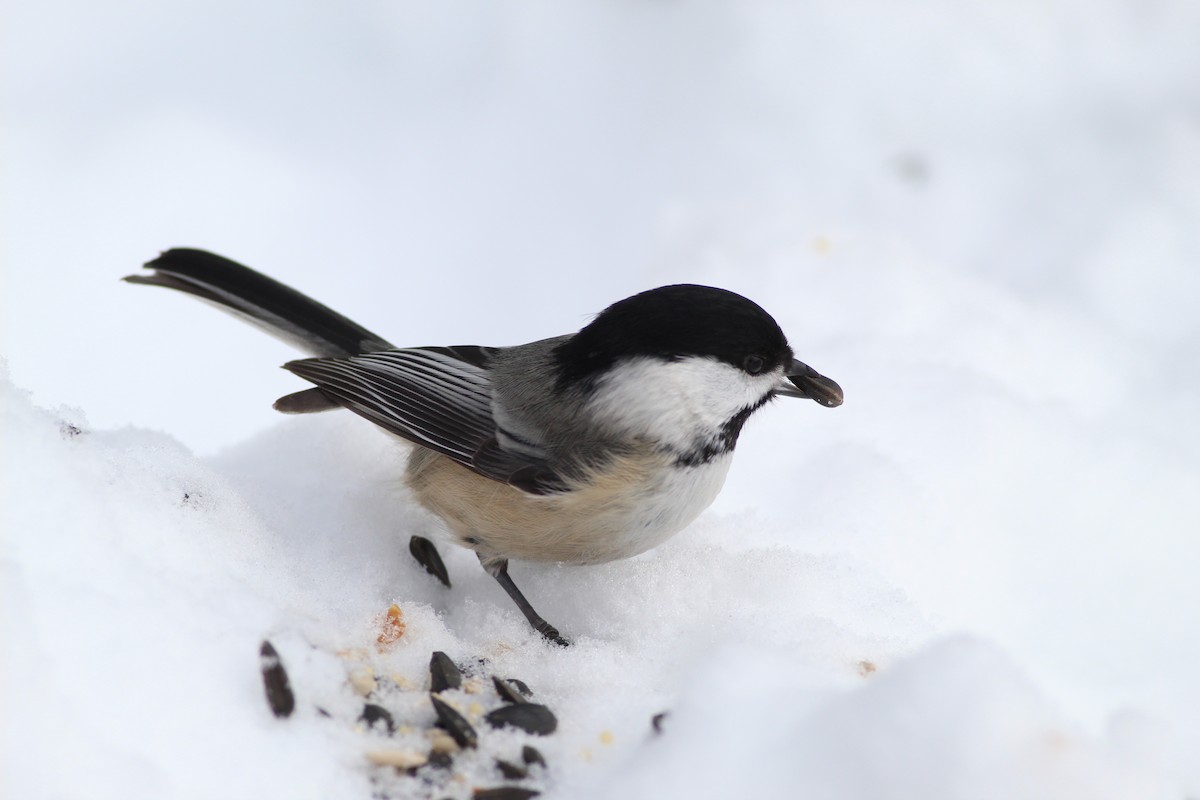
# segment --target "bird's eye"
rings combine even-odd
[[[761,356],[755,355],[748,355],[744,360],[743,367],[746,372],[752,375],[757,375],[764,371],[765,365],[765,361]]]

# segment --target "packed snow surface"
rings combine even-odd
[[[1200,174],[1200,6],[1190,2],[814,3],[243,4],[28,3],[8,10],[0,44],[5,118],[0,353],[0,791],[7,798],[466,798],[475,788],[520,784],[552,798],[1194,798],[1200,790]],[[400,344],[511,344],[575,330],[610,302],[652,286],[687,280],[747,294],[776,316],[800,358],[843,385],[842,408],[779,398],[746,426],[726,488],[711,511],[666,544],[633,560],[587,568],[513,563],[513,576],[544,616],[575,640],[566,650],[543,643],[471,554],[450,546],[398,481],[407,448],[348,412],[279,419],[269,403],[303,384],[275,367],[294,353],[194,300],[117,282],[160,248],[207,246],[294,285]],[[445,694],[479,729],[480,748],[412,776],[370,763],[382,750],[429,752],[428,662],[440,650],[467,669],[467,684]],[[481,716],[499,704],[490,676],[521,678],[559,720],[550,736],[489,728]],[[264,695],[258,650],[265,639],[278,650],[298,702],[291,718],[274,718]],[[454,582],[447,591],[408,555],[412,534],[437,540]],[[494,759],[517,761],[528,743],[546,757],[523,781],[503,778]],[[396,733],[359,721],[366,701],[389,709]],[[392,603],[404,617],[403,635],[381,643]]]

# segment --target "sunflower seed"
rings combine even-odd
[[[496,766],[505,778],[519,780],[528,777],[528,768],[505,761],[501,759],[496,759]]]
[[[269,641],[263,640],[260,650],[260,666],[263,678],[265,691],[269,706],[276,717],[287,718],[295,709],[295,698],[286,671],[277,652]]]
[[[449,589],[451,584],[447,569],[436,548],[430,540],[423,537],[414,535],[410,539],[410,552],[415,559],[427,572],[435,577]]]
[[[456,689],[462,687],[462,673],[450,658],[443,651],[434,651],[430,663],[431,691],[436,693],[450,689]]]
[[[503,701],[513,704],[526,703],[526,698],[516,687],[511,679],[507,680],[502,679],[497,676],[493,676],[493,683],[497,693]]]
[[[522,750],[522,759],[526,765],[532,766],[536,764],[546,768],[546,763],[541,753],[534,747],[530,745],[525,745]]]
[[[440,728],[434,728],[429,731],[429,736],[432,750],[439,753],[451,754],[460,750],[458,743],[450,735]]]
[[[540,795],[540,791],[518,787],[499,787],[488,789],[476,789],[473,794],[474,800],[527,800]]]
[[[542,735],[553,733],[557,726],[557,720],[553,713],[544,705],[529,703],[522,703],[514,705],[506,705],[492,711],[485,716],[486,721],[494,728],[512,726],[533,734]]]
[[[368,696],[378,688],[378,684],[371,667],[364,667],[350,672],[349,677],[349,681],[355,692],[364,697]]]
[[[366,754],[369,761],[378,766],[388,766],[403,770],[414,770],[428,763],[429,759],[421,753],[395,748],[368,751]]]
[[[663,731],[663,721],[669,716],[669,712],[663,712],[655,714],[651,719],[651,724],[653,731],[657,734],[661,734]]]
[[[395,725],[394,720],[391,714],[387,709],[375,704],[365,704],[359,720],[366,723],[368,727],[372,727],[378,722],[383,722],[389,735],[395,733]]]
[[[430,766],[441,769],[450,768],[453,764],[453,758],[450,753],[433,750],[428,754],[428,762]]]
[[[448,733],[462,748],[473,748],[477,746],[478,737],[476,731],[465,718],[448,704],[431,694],[430,698],[438,717],[437,725]]]

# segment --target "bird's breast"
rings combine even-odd
[[[508,558],[590,565],[629,557],[653,548],[688,525],[715,499],[725,480],[731,458],[728,454],[694,466],[679,466],[674,456],[659,452],[617,457],[575,484],[570,492],[537,496],[481,476],[443,456],[417,447],[408,461],[407,481],[420,503],[442,519],[461,544],[476,550],[486,559]]]

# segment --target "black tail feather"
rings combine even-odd
[[[311,355],[330,357],[355,355],[394,348],[388,341],[305,295],[289,287],[236,262],[204,250],[178,248],[167,251],[145,265],[154,274],[129,276],[124,279],[131,283],[162,286],[193,295],[214,303]]]

